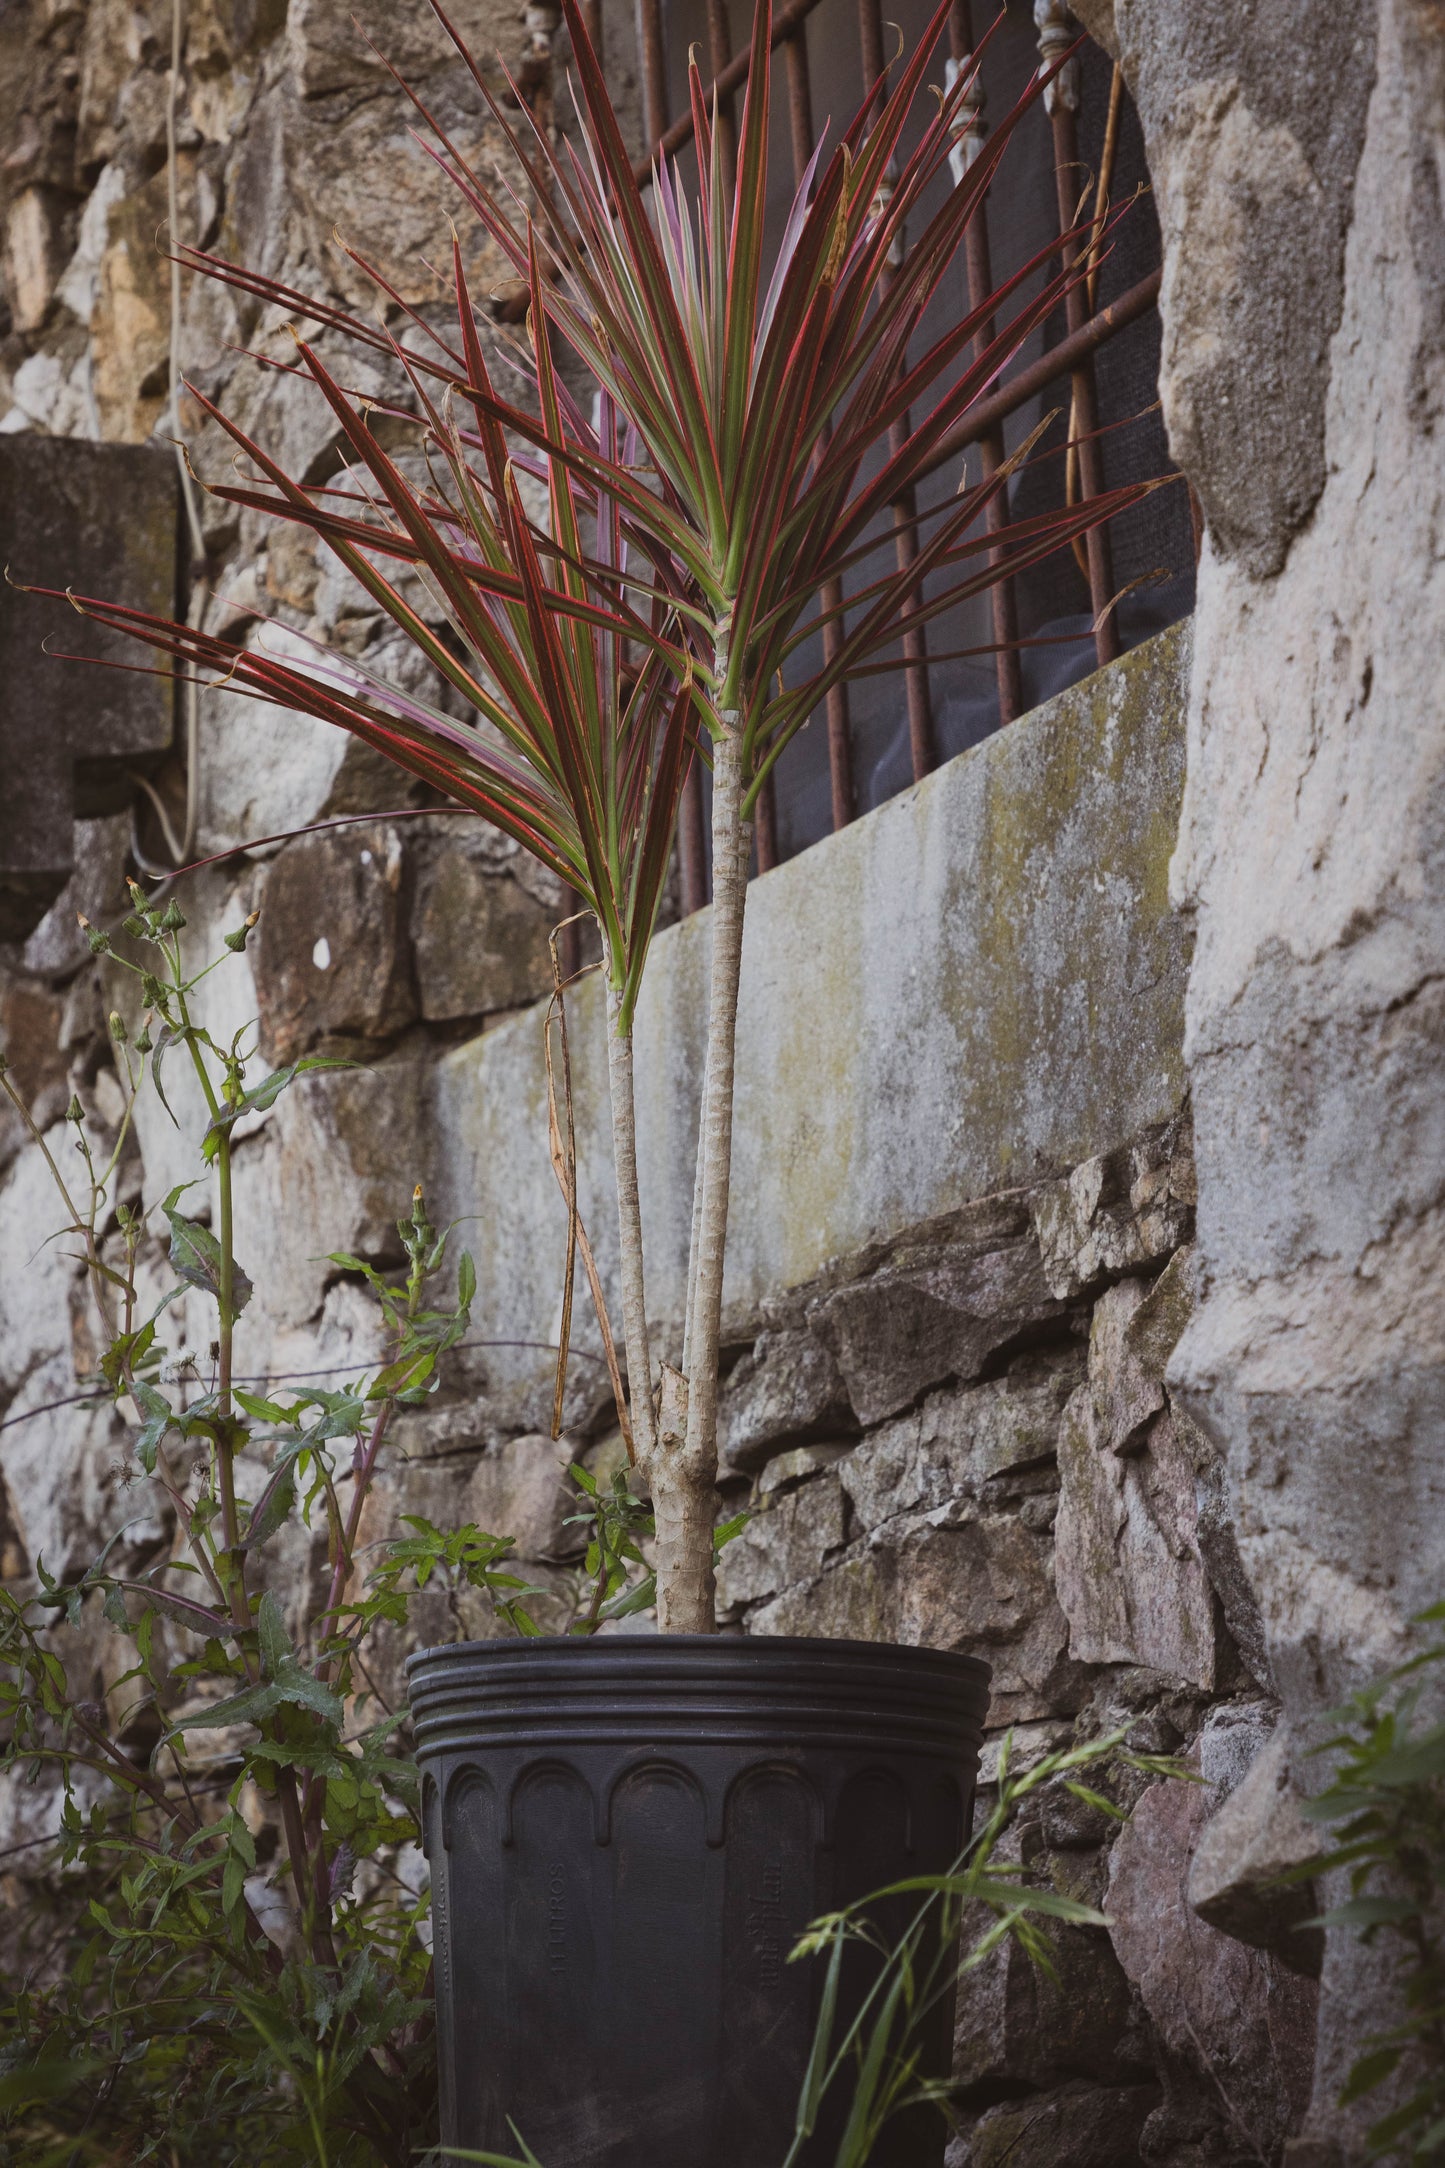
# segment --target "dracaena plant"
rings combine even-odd
[[[341,487],[304,487],[203,399],[265,483],[218,493],[312,529],[470,707],[466,723],[388,687],[347,656],[290,660],[90,601],[93,614],[233,683],[348,728],[520,839],[575,886],[598,916],[605,952],[623,1311],[634,1439],[656,1512],[659,1619],[665,1630],[712,1631],[719,1334],[730,1177],[735,1036],[751,811],[776,759],[834,684],[871,668],[898,637],[1057,549],[1138,498],[1137,487],[985,534],[982,515],[1007,484],[1008,467],[919,523],[912,564],[869,575],[885,514],[935,462],[945,438],[1082,270],[1068,258],[1037,282],[1042,257],[916,355],[915,338],[1036,83],[966,175],[934,205],[971,77],[959,77],[906,153],[904,136],[949,12],[944,0],[892,90],[882,89],[829,151],[825,137],[797,189],[771,269],[766,251],[771,5],[754,8],[750,78],[734,162],[692,70],[697,189],[659,161],[648,208],[577,5],[564,0],[577,68],[581,148],[507,114],[435,0],[431,1],[514,152],[528,199],[483,179],[422,105],[433,152],[467,208],[531,291],[524,362],[536,387],[535,411],[501,397],[483,357],[459,248],[454,253],[455,335],[444,336],[370,265],[361,266],[412,324],[408,342],[275,282],[194,251],[188,261],[389,362],[406,388],[390,400],[348,391],[306,342],[296,363],[334,410],[354,465]],[[680,1372],[665,1364],[654,1409],[632,1100],[631,1028],[679,792],[695,744],[713,767],[713,915],[708,1041]],[[426,485],[407,478],[372,426],[376,415],[416,425],[430,467]],[[422,576],[453,637],[444,641],[382,568],[390,561]],[[547,485],[547,525],[529,518],[519,478]],[[567,386],[575,371],[595,387],[596,422]],[[823,631],[822,666],[804,666],[805,643]]]
[[[689,78],[699,183],[690,200],[677,171],[658,161],[650,216],[579,7],[563,0],[580,82],[583,152],[536,125],[519,134],[479,73],[475,79],[522,166],[540,214],[524,237],[514,206],[486,187],[436,125],[442,162],[561,339],[633,423],[651,466],[650,489],[575,448],[574,463],[599,492],[619,493],[640,546],[684,598],[702,648],[700,701],[713,772],[713,917],[708,1036],[680,1375],[665,1367],[658,1426],[644,1410],[657,1513],[660,1616],[679,1631],[712,1630],[718,1362],[731,1159],[734,1057],[752,808],[774,762],[833,685],[868,667],[892,641],[998,580],[1001,555],[1015,572],[1133,499],[1125,494],[1011,528],[998,555],[974,529],[1006,473],[950,501],[908,565],[867,579],[843,608],[840,585],[878,550],[877,522],[929,467],[944,436],[1061,296],[1067,267],[1020,301],[1027,270],[910,360],[910,347],[1004,150],[1010,123],[930,216],[922,205],[948,165],[965,78],[944,95],[908,156],[903,137],[950,10],[941,4],[893,90],[869,102],[830,154],[822,142],[797,187],[771,271],[766,262],[772,12],[769,0],[754,7],[748,88],[729,186],[723,138],[694,63]],[[638,1226],[624,1243],[624,1321],[631,1375],[651,1375]],[[800,650],[820,629],[829,634],[820,668],[799,669]],[[1002,311],[1007,325],[966,362],[983,324]],[[922,224],[910,252],[902,247],[909,216]],[[941,591],[924,601],[922,581],[938,573]]]

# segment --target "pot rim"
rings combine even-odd
[[[784,1660],[870,1659],[938,1670],[957,1677],[971,1675],[984,1685],[992,1679],[992,1666],[983,1659],[960,1652],[919,1645],[834,1637],[659,1633],[628,1635],[545,1635],[445,1643],[414,1650],[404,1661],[409,1681],[420,1667],[466,1659],[520,1664],[528,1655],[555,1657],[575,1654],[585,1662],[584,1652],[599,1648],[606,1657],[628,1662],[650,1660],[667,1665],[672,1654],[701,1656],[714,1651],[720,1669],[727,1661],[784,1667]]]

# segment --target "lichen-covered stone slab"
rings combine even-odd
[[[1179,718],[1190,647],[1187,625],[1162,635],[750,887],[738,1037],[736,1131],[726,1290],[727,1314],[741,1323],[843,1260],[985,1198],[1045,1180],[1176,1123],[1183,1102],[1182,1000],[1190,937],[1168,905],[1168,875],[1183,782]],[[435,1101],[450,1212],[479,1212],[498,1237],[479,1261],[480,1302],[499,1340],[551,1338],[561,1211],[548,1156],[540,1023],[525,1015],[457,1049],[440,1063]],[[704,910],[660,935],[654,947],[635,1029],[639,1145],[651,1308],[675,1332],[681,1317],[707,999],[710,914]],[[589,982],[569,1002],[582,1204],[610,1290],[616,1270],[601,987]],[[1134,1247],[1115,1270],[1164,1260],[1188,1217],[1166,1169],[1129,1165],[1124,1187],[1155,1185],[1131,1212]],[[545,1392],[546,1361],[519,1349],[495,1365],[523,1397]],[[896,1407],[960,1370],[953,1360],[914,1367],[901,1403],[883,1391],[869,1406]]]
[[[831,1349],[810,1331],[764,1332],[730,1375],[721,1396],[719,1416],[720,1456],[727,1467],[745,1472],[759,1468],[780,1451],[817,1438],[836,1437],[854,1429],[854,1418],[843,1378]]]

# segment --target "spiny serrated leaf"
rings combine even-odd
[[[221,1303],[222,1255],[219,1243],[207,1227],[188,1219],[176,1209],[174,1200],[181,1192],[174,1189],[162,1205],[171,1229],[169,1257],[172,1268],[183,1283],[202,1289]],[[245,1309],[253,1291],[249,1276],[232,1260],[232,1307],[236,1316]]]
[[[295,1501],[295,1463],[287,1462],[276,1473],[249,1515],[242,1537],[241,1547],[250,1553],[258,1550],[287,1522]]]
[[[159,1445],[175,1418],[171,1404],[159,1390],[142,1379],[136,1379],[132,1388],[132,1395],[145,1422],[136,1439],[136,1455],[147,1475],[154,1473]]]
[[[263,1674],[268,1680],[276,1678],[288,1660],[294,1661],[294,1652],[290,1638],[286,1632],[279,1604],[274,1593],[268,1589],[262,1594],[256,1616],[256,1623]]]

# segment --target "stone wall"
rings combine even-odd
[[[1436,671],[1445,617],[1438,566],[1445,484],[1440,428],[1445,342],[1441,170],[1445,149],[1445,23],[1429,0],[1181,9],[1150,0],[1091,0],[1078,11],[1121,54],[1145,127],[1165,238],[1163,398],[1174,450],[1203,499],[1210,533],[1200,570],[1186,796],[1173,892],[1198,929],[1186,1037],[1198,1137],[1203,1300],[1170,1373],[1191,1412],[1226,1454],[1241,1547],[1293,1732],[1303,1742],[1345,1688],[1382,1671],[1410,1647],[1409,1618],[1445,1592],[1445,1098],[1440,1085],[1445,977],[1445,724]],[[1374,2104],[1343,2116],[1334,2097],[1362,2033],[1387,2007],[1378,1958],[1341,1934],[1328,1949],[1316,2099],[1296,2157],[1312,2167],[1350,2157]]]
[[[1080,0],[1095,34],[1121,51],[1145,125],[1166,240],[1164,393],[1173,442],[1209,521],[1193,647],[1172,635],[755,887],[728,1320],[727,1490],[756,1509],[722,1576],[730,1627],[935,1640],[986,1654],[1022,1752],[1123,1720],[1139,1743],[1183,1752],[1203,1781],[1148,1787],[1122,1836],[1066,1795],[1044,1797],[1015,1840],[1031,1871],[1106,1902],[1113,1928],[1064,1937],[1058,1984],[1004,1955],[974,1980],[959,2017],[963,2163],[1072,2168],[1351,2158],[1333,2096],[1379,1985],[1350,1941],[1325,1950],[1319,2062],[1312,2081],[1319,1951],[1268,1876],[1309,1853],[1292,1794],[1318,1710],[1404,1647],[1408,1613],[1441,1592],[1439,707],[1429,661],[1438,645],[1441,73],[1445,47],[1429,0],[1359,0],[1329,11]],[[361,812],[369,824],[243,852],[186,884],[198,948],[261,905],[259,938],[208,986],[212,1025],[259,1017],[268,1060],[311,1047],[363,1056],[363,1072],[309,1081],[256,1124],[238,1154],[239,1242],[258,1289],[248,1320],[257,1371],[359,1364],[375,1345],[359,1289],[314,1260],[333,1247],[391,1262],[394,1219],[420,1176],[444,1211],[477,1215],[478,1341],[464,1352],[447,1399],[408,1422],[370,1533],[407,1509],[512,1529],[558,1625],[573,1587],[560,1465],[619,1449],[583,1296],[564,1439],[545,1435],[564,1231],[542,1129],[538,995],[558,894],[506,845],[303,719],[210,695],[202,702],[198,849],[221,852],[316,818]],[[0,430],[140,443],[163,423],[168,338],[166,92],[170,8],[35,0],[0,12],[6,300]],[[188,0],[176,170],[183,232],[306,288],[363,298],[331,229],[398,270],[406,297],[431,308],[448,203],[407,135],[404,103],[338,11],[308,0]],[[83,1383],[95,1359],[36,1156],[0,1121],[0,1470],[0,1562],[80,1563],[127,1513],[118,1427],[95,1409],[39,1411]],[[0,950],[0,1035],[47,1127],[75,1089],[103,1120],[114,1106],[102,981],[73,925],[115,909],[132,816],[78,820],[70,888],[27,939]],[[642,1020],[646,1203],[660,1333],[674,1331],[708,932],[702,916],[660,940]],[[282,353],[282,325],[187,281],[180,348],[200,387],[316,476],[335,455],[330,419],[237,346]],[[292,538],[211,506],[204,538],[222,600],[404,667],[355,593]],[[422,11],[368,13],[436,106],[486,155],[497,147]],[[574,1006],[584,1211],[612,1272],[596,1015],[585,993]],[[175,1129],[149,1111],[127,1177],[149,1199],[194,1171]],[[513,14],[477,0],[461,18],[482,48],[521,46]],[[636,92],[622,11],[608,6],[610,79],[629,112]],[[0,1852],[45,1826],[44,1798],[5,1797]],[[182,418],[203,473],[224,461],[193,407]],[[204,1329],[177,1304],[172,1344]],[[156,784],[180,820],[176,764]]]

